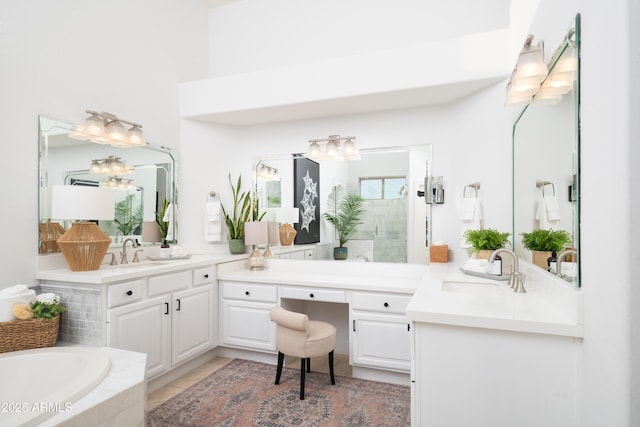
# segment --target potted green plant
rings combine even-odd
[[[476,258],[489,258],[492,252],[497,249],[504,248],[508,241],[510,233],[503,233],[493,229],[481,229],[475,230],[472,229],[465,231],[464,235],[467,244],[472,245],[468,250],[469,255],[476,254]]]
[[[528,233],[525,232],[520,234],[522,237],[522,244],[525,249],[532,251],[532,262],[543,269],[547,269],[547,259],[555,252],[559,253],[567,247],[571,245],[572,241],[572,236],[565,230],[555,230],[538,229]]]
[[[339,260],[344,260],[348,258],[348,248],[344,245],[356,229],[358,225],[362,224],[361,219],[365,212],[363,204],[364,200],[359,195],[352,193],[347,193],[339,198],[341,191],[341,186],[335,186],[332,190],[329,200],[329,212],[322,214],[329,223],[333,224],[338,235],[339,246],[334,248],[334,259]]]
[[[239,254],[244,253],[245,247],[244,243],[245,231],[245,222],[250,221],[253,211],[252,206],[251,195],[249,191],[241,191],[242,184],[241,175],[238,178],[235,187],[231,180],[231,176],[229,173],[229,182],[232,190],[233,206],[233,211],[227,211],[221,203],[221,207],[225,222],[229,232],[229,249],[232,254]]]
[[[167,238],[169,223],[170,222],[164,221],[165,216],[170,203],[165,197],[163,199],[159,207],[159,209],[156,213],[156,222],[160,231],[161,237],[161,243]]]

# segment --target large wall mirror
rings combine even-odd
[[[157,243],[165,236],[167,240],[177,242],[177,234],[175,192],[176,160],[170,149],[147,143],[143,146],[126,148],[94,143],[69,137],[74,125],[62,121],[39,116],[39,214],[40,230],[39,253],[56,252],[56,246],[47,241],[47,230],[51,230],[50,223],[59,224],[66,230],[69,225],[67,219],[51,218],[50,187],[58,185],[94,186],[111,187],[115,193],[114,220],[99,220],[98,224],[111,238],[113,244],[121,244],[125,237],[134,237],[145,243]],[[163,220],[165,229],[161,231],[157,228],[157,213]]]
[[[423,197],[418,197],[416,192],[424,190],[424,181],[432,166],[432,145],[423,145],[360,149],[360,160],[319,161],[319,181],[320,217],[326,211],[328,198],[332,188],[338,185],[346,191],[365,196],[365,215],[362,223],[347,243],[351,260],[406,263],[427,263],[427,246],[429,241],[430,209]],[[264,177],[258,173],[254,174],[254,188],[258,195],[261,208],[294,207],[294,160],[303,155],[271,155],[262,157],[256,161],[256,172],[265,167],[277,171],[277,177]],[[334,236],[328,235],[324,226],[314,254],[314,259],[331,259]]]
[[[569,250],[574,252],[567,252],[559,275],[576,286],[580,287],[579,249],[580,236],[579,157],[580,152],[579,97],[579,70],[580,20],[579,14],[572,24],[563,43],[557,48],[550,62],[550,77],[555,70],[561,72],[566,60],[575,64],[572,89],[554,102],[538,103],[536,99],[524,108],[513,127],[513,190],[514,194],[513,219],[513,247],[518,256],[531,261],[541,268],[547,269],[546,260],[552,253],[535,253],[524,246],[522,233],[531,233],[536,230],[567,231],[571,241],[564,245],[561,251]]]

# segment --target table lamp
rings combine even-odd
[[[264,270],[264,258],[258,249],[258,245],[266,245],[268,242],[268,223],[259,221],[245,222],[245,244],[253,245],[253,249],[249,259],[250,270]]]
[[[266,258],[270,258],[274,256],[271,250],[271,246],[279,244],[279,227],[277,222],[271,221],[267,221],[268,235],[268,240],[267,247],[263,255]]]
[[[87,186],[75,186],[57,185],[52,187],[51,196],[51,218],[62,220],[78,220],[56,241],[71,271],[87,271],[99,269],[111,241],[108,235],[99,228],[95,220],[113,220],[115,212],[115,194],[112,189]]]
[[[299,215],[299,208],[280,208],[276,210],[276,221],[282,224],[279,231],[280,243],[283,246],[291,246],[295,238],[297,232],[292,225],[294,223],[298,223]]]

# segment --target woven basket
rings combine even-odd
[[[37,348],[49,347],[55,345],[58,336],[60,320],[59,315],[52,319],[37,318],[26,320],[16,320],[5,322],[0,322],[0,353]]]

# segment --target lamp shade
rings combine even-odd
[[[291,224],[299,222],[299,208],[277,208],[276,211],[276,221],[283,224]]]
[[[275,245],[279,243],[279,227],[277,222],[271,221],[267,221],[268,227],[268,244],[273,245]]]
[[[268,243],[268,223],[259,221],[245,222],[245,244],[250,245],[262,245]]]
[[[70,220],[113,220],[115,212],[115,194],[113,190],[105,188],[86,186],[76,186],[56,185],[51,188],[51,218],[55,219]]]

